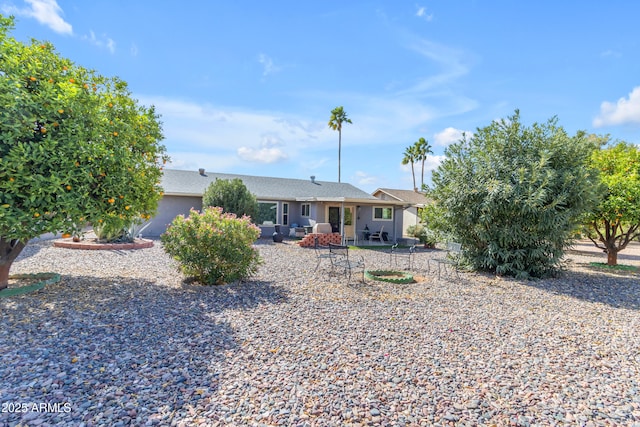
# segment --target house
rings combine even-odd
[[[420,223],[420,209],[427,204],[426,193],[417,191],[383,188],[379,188],[373,192],[372,195],[382,200],[399,202],[404,204],[405,208],[402,213],[402,218],[401,222],[403,226],[401,233],[399,235],[407,237],[406,230],[410,225],[416,225]]]
[[[347,183],[319,181],[313,176],[308,179],[294,179],[206,172],[203,168],[197,171],[164,169],[161,184],[165,193],[159,203],[157,214],[145,230],[145,234],[152,236],[159,236],[178,214],[188,215],[191,208],[202,210],[202,197],[207,187],[217,179],[241,179],[249,191],[256,196],[259,204],[259,212],[253,221],[261,228],[263,237],[271,236],[277,225],[286,236],[291,226],[303,227],[315,223],[330,223],[333,232],[337,232],[347,237],[357,235],[362,240],[365,230],[378,231],[383,227],[390,242],[402,237],[402,213],[406,203],[395,200],[381,200]]]

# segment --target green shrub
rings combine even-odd
[[[224,212],[234,213],[238,216],[246,215],[250,217],[255,221],[258,210],[258,203],[255,196],[247,188],[241,179],[236,178],[231,180],[223,179],[217,179],[208,186],[203,195],[203,207],[213,206],[222,207]]]
[[[559,268],[565,249],[570,245],[582,215],[592,207],[596,197],[594,184],[596,174],[586,163],[595,147],[584,132],[569,136],[554,118],[545,123],[526,127],[520,123],[519,111],[506,120],[495,121],[488,127],[478,129],[474,135],[448,147],[445,159],[433,174],[433,189],[429,194],[441,209],[442,220],[455,240],[463,245],[465,260],[475,268],[520,278],[544,277],[555,273]]]
[[[440,241],[437,232],[420,224],[410,226],[406,229],[407,234],[415,238],[418,238],[420,242],[428,247],[434,247]]]
[[[161,238],[165,251],[180,263],[181,268],[184,274],[203,284],[210,285],[227,283],[245,278],[256,272],[260,260],[258,252],[253,246],[260,234],[259,228],[252,223],[249,217],[245,216],[238,218],[234,213],[223,213],[222,208],[216,207],[204,208],[202,214],[192,209],[188,218],[181,215],[175,218]]]

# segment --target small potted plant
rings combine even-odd
[[[436,232],[427,228],[422,225],[418,224],[407,227],[407,234],[419,240],[419,242],[423,244],[424,248],[429,249],[434,249],[438,241]]]
[[[431,249],[435,249],[436,245],[438,241],[437,233],[432,230],[425,228],[423,233],[419,238],[420,242],[423,243],[425,249],[426,248]]]

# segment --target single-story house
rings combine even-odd
[[[383,188],[379,188],[372,193],[373,196],[386,201],[393,201],[404,204],[405,208],[402,213],[402,220],[403,228],[401,234],[402,236],[407,237],[406,229],[410,226],[420,224],[420,209],[424,207],[427,203],[426,194],[423,192],[411,190],[406,190]]]
[[[288,235],[291,227],[307,227],[317,223],[330,223],[333,232],[337,232],[346,237],[358,236],[361,240],[367,231],[372,232],[383,230],[390,242],[401,238],[403,227],[402,220],[405,202],[377,198],[347,183],[319,181],[313,176],[308,179],[294,179],[206,172],[203,168],[197,171],[164,169],[161,184],[164,194],[159,203],[158,212],[144,232],[148,236],[159,236],[178,214],[188,215],[191,208],[202,210],[202,197],[206,188],[217,179],[241,179],[249,191],[256,196],[259,204],[259,212],[254,221],[261,229],[263,237],[271,236],[278,225],[283,234]]]

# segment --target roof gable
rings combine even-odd
[[[422,192],[418,192],[410,190],[393,189],[385,188],[379,188],[372,194],[376,197],[380,197],[384,195],[388,196],[387,199],[391,198],[391,199],[416,205],[422,205],[427,202],[426,193]]]

